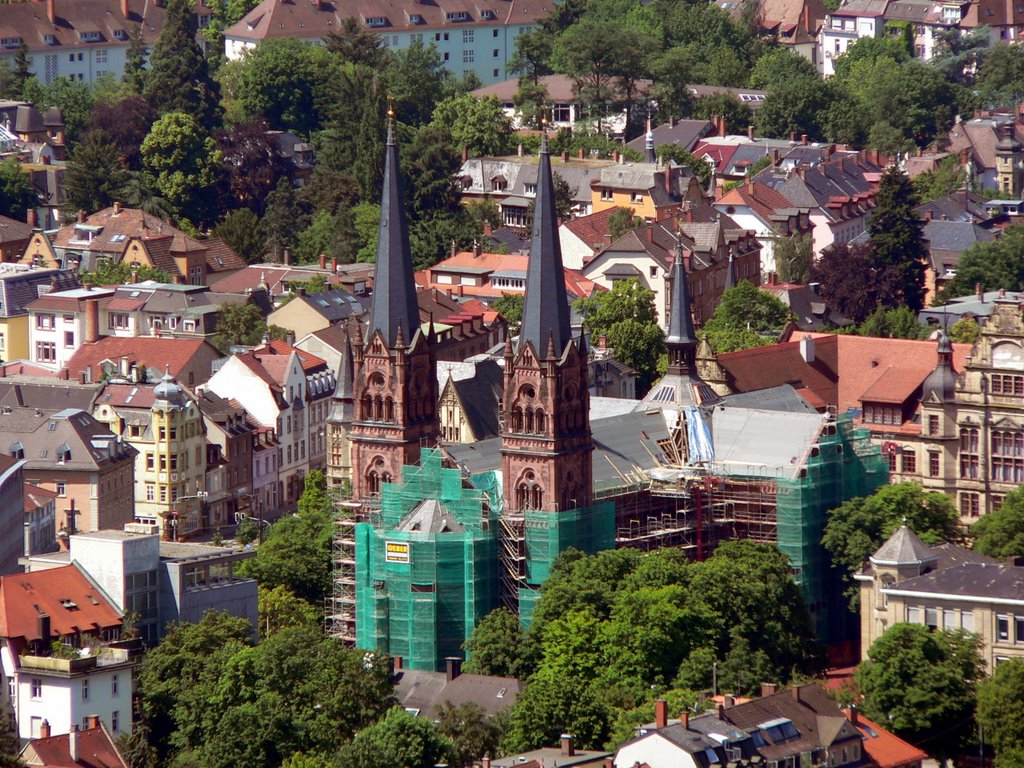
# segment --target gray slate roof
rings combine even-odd
[[[493,715],[512,706],[525,685],[521,681],[511,678],[462,673],[449,683],[445,673],[419,670],[402,670],[395,675],[394,684],[396,698],[404,708],[418,711],[421,716],[433,719],[443,703],[448,702],[454,705],[473,703],[483,708],[488,715]]]
[[[903,581],[883,591],[894,593],[912,592],[953,595],[978,601],[1010,601],[1024,605],[1024,567],[1001,564],[975,563],[963,563]]]
[[[906,525],[902,525],[889,538],[870,558],[871,562],[876,565],[901,565],[920,564],[937,561],[937,557],[927,545]]]

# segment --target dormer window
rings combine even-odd
[[[375,16],[367,18],[366,22],[367,26],[372,27],[383,27],[388,25],[388,21],[386,17]]]
[[[19,47],[22,43],[22,37],[3,37],[0,42],[5,48],[15,48]]]
[[[56,45],[58,41],[55,35],[51,34],[43,34],[43,42],[48,45]]]
[[[468,12],[464,11],[457,11],[455,12],[446,13],[446,21],[451,22],[464,22],[470,20],[470,16]]]
[[[15,459],[24,459],[25,455],[23,444],[19,441],[15,441],[10,447],[9,452],[11,457]]]
[[[528,183],[524,185],[524,191],[526,195],[536,195],[537,191],[537,186],[535,183],[533,184]]]
[[[118,29],[113,32],[115,38],[119,40],[128,40],[128,33],[124,30]]]
[[[415,24],[421,24],[425,22],[421,14],[410,14],[409,19],[410,23]]]
[[[96,42],[100,40],[102,35],[97,31],[82,31],[80,34],[80,39],[84,42]]]
[[[494,11],[489,9],[481,11],[481,15],[482,19],[487,20],[492,20],[496,19],[496,15]]]
[[[58,464],[65,464],[71,460],[71,453],[69,445],[66,443],[62,443],[57,450],[56,456]]]

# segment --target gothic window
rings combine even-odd
[[[381,486],[383,482],[389,482],[391,478],[390,474],[384,471],[384,463],[382,458],[378,457],[371,464],[366,474],[366,484],[368,493],[372,495],[381,493]]]
[[[546,430],[545,414],[543,410],[537,409],[534,414],[534,421],[535,433],[540,434],[544,434]]]
[[[373,421],[379,421],[383,420],[384,408],[384,402],[381,395],[377,395],[374,399],[373,416]]]
[[[373,402],[372,396],[368,393],[362,397],[361,416],[362,420],[372,420]]]
[[[511,431],[515,433],[521,432],[524,428],[524,413],[522,407],[517,406],[513,409]]]
[[[516,506],[520,509],[540,509],[543,504],[543,493],[541,488],[537,482],[533,472],[528,469],[523,475],[516,487]]]
[[[530,434],[534,433],[535,429],[534,420],[534,412],[532,408],[527,408],[525,412],[525,432]]]
[[[384,399],[384,420],[388,422],[395,422],[394,401],[390,396]]]

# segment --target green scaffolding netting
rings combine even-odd
[[[795,578],[811,611],[819,639],[825,643],[839,642],[849,637],[856,617],[845,608],[842,579],[831,563],[830,556],[821,544],[828,512],[848,499],[869,495],[878,487],[888,481],[888,465],[877,446],[872,445],[868,431],[854,427],[850,416],[842,416],[821,435],[798,478],[777,482],[777,540],[779,548],[792,560]]]

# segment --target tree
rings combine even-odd
[[[743,130],[754,122],[753,114],[750,109],[730,93],[699,98],[694,101],[693,117],[707,120],[717,115],[723,119],[727,128]]]
[[[791,283],[804,284],[810,282],[810,272],[813,261],[813,240],[810,234],[795,234],[782,238],[777,238],[774,242],[774,255],[780,280]]]
[[[430,721],[416,716],[397,706],[389,709],[383,719],[358,733],[353,741],[341,751],[339,763],[347,768],[430,768],[444,761],[451,751],[451,744]]]
[[[122,77],[122,81],[134,96],[144,94],[147,75],[146,65],[147,47],[142,38],[140,25],[132,31],[125,55],[125,63]]]
[[[350,240],[344,238],[337,218],[326,211],[318,211],[313,217],[308,227],[299,234],[295,253],[297,263],[313,263],[318,261],[320,254],[330,258],[338,258],[341,263],[350,263],[355,259]]]
[[[689,83],[694,82],[694,75],[697,65],[692,50],[685,46],[675,46],[652,56],[648,66],[653,82],[650,92],[651,98],[657,102],[659,115],[663,118],[686,117],[691,114],[694,104],[693,99],[688,87]]]
[[[1000,508],[980,518],[971,528],[975,551],[996,558],[1003,559],[1013,556],[1024,556],[1024,490],[1016,489],[1006,496]]]
[[[217,348],[226,353],[230,347],[235,345],[252,346],[258,344],[266,332],[266,324],[262,313],[257,305],[249,303],[229,302],[221,305],[217,320],[217,334],[214,339],[214,343]]]
[[[484,709],[475,703],[469,702],[456,706],[444,701],[438,712],[437,721],[439,732],[450,742],[449,753],[449,764],[454,768],[467,768],[485,756],[497,756],[502,734],[502,728],[495,718],[489,717]]]
[[[1016,768],[1024,763],[1024,710],[1019,705],[1024,695],[1024,659],[1012,658],[997,666],[992,677],[979,682],[977,688],[977,718],[986,740],[995,750],[995,763],[998,768]]]
[[[131,170],[139,170],[141,166],[141,146],[156,119],[156,113],[150,104],[140,96],[129,96],[112,103],[97,103],[93,108],[88,127],[89,133],[99,130],[104,132],[117,151],[119,160],[124,167]]]
[[[232,198],[232,207],[250,209],[259,216],[265,212],[265,200],[268,194],[276,188],[281,179],[291,180],[293,167],[283,156],[268,134],[269,126],[265,121],[258,119],[239,124],[217,134],[217,143],[221,153],[228,188]]]
[[[781,86],[799,79],[819,77],[815,68],[807,58],[782,47],[768,49],[761,57],[760,55],[750,73],[750,87],[767,91],[771,91]]]
[[[942,73],[950,82],[968,86],[974,83],[974,77],[989,52],[989,31],[980,27],[961,34],[955,30],[945,29],[937,30],[936,38],[930,65]]]
[[[80,272],[80,278],[83,284],[95,286],[124,284],[133,282],[150,280],[161,283],[172,283],[173,279],[167,272],[154,268],[142,265],[134,266],[123,261],[115,262],[109,259],[102,259],[94,270]]]
[[[195,38],[196,33],[194,8],[189,0],[167,0],[163,29],[151,52],[144,94],[161,116],[171,113],[186,114],[209,133],[220,125],[219,90],[216,83],[210,76],[206,59]]]
[[[858,330],[860,335],[884,338],[909,339],[917,340],[925,338],[931,330],[919,321],[917,315],[906,307],[898,307],[894,309],[886,309],[880,306],[868,316]]]
[[[720,303],[704,328],[710,345],[718,354],[772,343],[789,317],[789,308],[773,295],[759,289],[744,279],[739,284],[723,293]]]
[[[642,218],[635,215],[635,209],[619,207],[608,217],[608,232],[612,243],[629,232],[638,228],[644,226],[645,222]]]
[[[306,477],[298,512],[277,522],[271,529],[264,543],[257,548],[257,558],[246,561],[242,567],[246,576],[257,579],[264,587],[284,586],[298,597],[316,606],[320,606],[331,588],[331,544],[332,524],[331,509],[323,487],[323,472],[311,471]],[[314,503],[313,499],[322,500],[327,499],[325,503]]]
[[[658,360],[665,349],[663,333],[658,325],[654,302],[654,293],[635,280],[615,281],[612,290],[596,293],[592,297],[577,299],[574,306],[583,315],[585,326],[593,338],[604,336],[612,347],[617,360],[637,371],[637,392],[646,392],[656,377]]]
[[[964,188],[966,180],[966,173],[957,155],[950,155],[942,160],[935,169],[916,176],[913,180],[914,189],[918,199],[922,202],[929,202],[937,199]]]
[[[914,209],[918,203],[912,184],[904,172],[892,166],[883,175],[880,181],[874,209],[868,223],[868,233],[877,263],[893,284],[894,294],[888,304],[892,307],[904,305],[917,313],[924,307],[924,274],[928,248],[923,232],[924,222]]]
[[[914,482],[880,486],[871,496],[850,499],[829,513],[821,545],[831,554],[833,564],[849,577],[902,525],[908,525],[925,543],[936,544],[944,541],[959,543],[964,539],[959,514],[946,494],[939,492],[927,492]]]
[[[521,323],[524,303],[524,296],[519,294],[513,294],[503,293],[493,304],[494,309],[504,317],[508,324],[510,332],[514,334],[518,332]]]
[[[781,83],[768,93],[768,98],[756,114],[756,125],[760,135],[786,139],[792,134],[809,136],[813,141],[825,137],[827,113],[834,99],[830,84],[816,76],[797,78]]]
[[[846,317],[861,323],[877,308],[879,300],[879,288],[873,251],[869,245],[834,244],[823,251],[819,259],[810,264],[810,280],[820,283],[822,294],[830,306]]]
[[[22,169],[21,165],[14,158],[9,158],[0,162],[0,214],[19,220],[24,220],[28,209],[37,207],[40,201],[29,180],[28,176]]]
[[[452,75],[445,68],[436,47],[431,43],[428,47],[420,41],[415,41],[407,47],[394,54],[393,62],[387,74],[391,94],[394,98],[398,120],[406,125],[421,126],[429,122],[436,104],[444,98],[444,84]],[[378,119],[378,131],[381,123]]]
[[[118,149],[104,130],[92,130],[83,142],[79,144],[67,166],[64,181],[67,210],[73,212],[81,210],[92,212],[107,208],[115,202],[123,200],[129,174],[119,161]]]
[[[348,17],[342,20],[339,30],[327,36],[324,42],[327,50],[332,54],[339,56],[344,61],[374,69],[383,69],[388,62],[389,56],[388,49],[381,36],[369,29],[356,17]]]
[[[215,237],[221,238],[240,256],[248,263],[258,263],[263,260],[266,247],[266,239],[263,234],[258,216],[248,208],[242,208],[227,213],[216,226],[213,233]]]
[[[1018,102],[1024,98],[1024,56],[1018,46],[1002,43],[992,46],[984,58],[978,71],[976,82],[983,104],[993,106]]]
[[[30,68],[31,64],[28,54],[28,45],[22,40],[15,53],[14,62],[13,80],[11,86],[12,94],[21,94],[26,84],[33,76]]]
[[[553,46],[551,58],[552,65],[555,69],[568,75],[574,82],[574,90],[583,102],[590,106],[592,110],[590,117],[596,121],[597,132],[602,133],[603,122],[611,113],[611,107],[617,96],[614,78],[627,56],[637,59],[637,49],[626,52],[622,37],[622,29],[589,17],[584,17],[558,37]]]
[[[296,38],[280,38],[267,41],[250,52],[247,56],[238,89],[238,97],[249,116],[263,116],[273,129],[294,131],[305,137],[320,129],[326,120],[333,101],[332,82],[338,77],[335,60],[326,47],[309,44]]]
[[[48,84],[40,85],[33,78],[26,87],[26,100],[30,101],[42,111],[55,106],[62,111],[65,128],[65,142],[72,149],[81,138],[89,121],[95,103],[95,99],[89,86],[82,81],[74,81],[68,78],[58,77]]]
[[[246,619],[233,617],[224,612],[208,611],[198,623],[172,625],[161,643],[147,653],[140,666],[138,679],[139,713],[150,733],[150,743],[158,750],[162,764],[172,749],[186,741],[200,727],[197,721],[202,711],[192,708],[197,704],[204,708],[209,685],[217,679],[224,666],[235,651],[252,643],[253,627]]]
[[[263,223],[267,239],[268,250],[275,261],[282,262],[285,249],[294,249],[298,241],[298,233],[302,231],[306,217],[296,196],[293,185],[289,180],[282,178],[273,192],[269,193],[266,199],[266,211]]]
[[[983,676],[984,666],[980,653],[981,638],[964,631],[935,631],[923,625],[895,624],[879,637],[868,651],[868,659],[861,664],[855,676],[862,698],[862,709],[868,717],[884,723],[897,735],[914,743],[927,741],[933,754],[942,759],[952,757],[964,741],[973,737],[976,682]]]
[[[478,622],[472,633],[463,646],[467,656],[465,671],[478,674],[517,678],[526,677],[523,656],[526,641],[517,616],[507,609],[499,608],[491,612]]]
[[[205,223],[215,220],[212,205],[221,165],[222,155],[214,140],[191,115],[180,112],[171,112],[165,114],[156,121],[142,145],[143,167],[152,178],[155,188],[183,216],[196,223]]]
[[[657,157],[663,161],[670,161],[689,168],[699,181],[703,190],[709,189],[713,173],[711,165],[703,158],[697,158],[688,151],[675,144],[663,144],[655,149]]]
[[[510,120],[504,112],[502,104],[495,97],[477,98],[469,94],[446,99],[438,103],[434,110],[432,121],[435,125],[447,126],[456,145],[473,156],[500,156],[508,153],[511,148],[512,126]]]
[[[285,587],[280,585],[272,588],[260,586],[258,598],[259,624],[260,639],[265,639],[277,632],[290,627],[315,625],[319,618],[317,609],[308,602],[297,597]]]
[[[537,87],[541,77],[552,73],[549,62],[551,57],[553,36],[542,27],[535,27],[520,34],[516,37],[513,55],[507,63],[507,68],[510,74],[519,76],[521,90],[526,82]]]
[[[948,328],[948,334],[951,341],[955,343],[963,343],[972,344],[976,342],[980,335],[980,326],[974,318],[965,316]]]
[[[973,294],[978,284],[984,292],[1003,288],[1010,292],[1024,289],[1024,226],[1016,225],[1004,230],[1003,236],[996,240],[972,245],[963,254],[957,266],[956,275],[942,289],[938,299],[944,302],[956,297]]]
[[[3,722],[0,722],[0,764],[14,768],[21,768],[25,765],[24,761],[20,758],[21,744],[17,735],[13,730],[10,718],[3,718]]]

